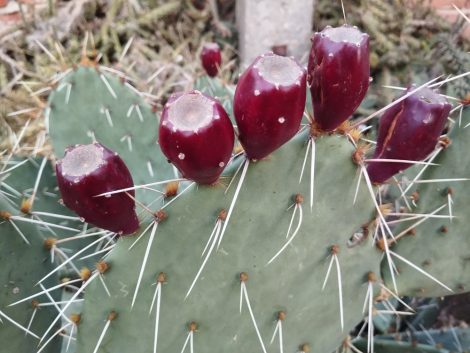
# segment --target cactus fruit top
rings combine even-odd
[[[159,142],[162,150],[166,157],[179,169],[183,176],[200,184],[212,184],[216,182],[230,159],[234,143],[234,132],[232,124],[225,110],[218,101],[198,91],[193,91],[186,93],[172,95],[163,109],[160,123],[159,134]]]
[[[312,98],[314,117],[320,128],[327,131],[332,131],[350,117],[358,107],[365,96],[368,88],[370,72],[369,57],[369,36],[361,32],[355,27],[345,25],[337,28],[327,27],[322,31],[315,33],[312,39],[312,46],[308,66],[308,79]]]
[[[202,49],[201,56],[201,61],[204,68],[207,74],[211,77],[217,76],[222,60],[220,46],[216,43],[205,43]]]
[[[95,196],[106,192],[124,188],[133,187],[133,181],[130,173],[122,159],[114,152],[99,143],[85,145],[76,145],[67,149],[62,160],[57,161],[56,170],[58,184],[64,204],[69,208],[74,211],[87,222],[91,223],[97,226],[117,233],[128,234],[135,232],[140,227],[135,210],[135,201],[125,193],[120,193],[103,197]],[[134,197],[134,191],[129,191],[130,196]]]
[[[241,76],[237,85],[234,100],[234,113],[238,128],[240,141],[249,159],[260,159],[265,157],[289,140],[298,132],[304,111],[306,98],[306,72],[294,59],[269,53],[260,56],[253,62]]]
[[[433,151],[444,128],[451,106],[443,96],[428,88],[423,88],[387,110],[381,118],[378,133],[377,144],[373,159],[381,159],[422,160]],[[375,162],[368,165],[367,171],[373,183],[382,183],[395,174],[413,165],[409,163],[383,162]],[[411,87],[408,91],[415,88]]]

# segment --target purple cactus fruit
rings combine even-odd
[[[218,101],[198,91],[193,91],[186,93],[172,95],[165,106],[162,113],[159,130],[159,143],[164,154],[180,171],[185,178],[190,179],[200,184],[214,184],[218,179],[230,159],[234,144],[234,132],[232,124],[225,110]]]
[[[56,170],[58,184],[64,204],[87,222],[104,229],[122,234],[129,234],[135,232],[140,225],[135,211],[135,201],[124,193],[119,193],[101,197],[95,197],[100,194],[134,186],[130,172],[123,161],[117,154],[99,143],[84,145],[76,145],[67,149],[62,160],[57,161]],[[130,196],[134,196],[134,191],[129,191]]]
[[[323,31],[315,33],[312,39],[312,46],[308,66],[308,79],[313,103],[314,119],[322,130],[331,131],[335,129],[350,117],[358,107],[365,96],[368,89],[370,76],[369,53],[369,36],[354,27],[345,25],[337,28],[327,27]]]
[[[217,76],[222,60],[220,46],[216,43],[205,43],[202,49],[201,56],[201,61],[204,68],[207,74],[211,77]]]
[[[260,56],[251,64],[241,76],[237,85],[234,98],[234,113],[238,128],[240,141],[245,150],[247,157],[256,160],[264,158],[289,140],[298,132],[304,111],[306,98],[306,72],[294,59],[269,53]]]
[[[427,157],[434,149],[445,126],[451,107],[445,98],[429,88],[423,88],[387,110],[380,120],[377,143],[373,159],[393,159],[419,161]],[[382,183],[397,173],[413,165],[409,163],[383,162],[370,162],[367,169],[370,178],[373,183]],[[408,92],[416,88],[411,86]]]

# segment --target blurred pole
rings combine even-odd
[[[281,55],[293,56],[304,64],[307,62],[313,23],[314,0],[237,0],[236,13],[237,25],[239,32],[239,48],[242,68],[246,67],[259,55],[268,51],[273,51]]]

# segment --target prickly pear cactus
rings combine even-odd
[[[432,162],[411,188],[403,173],[390,180],[394,172],[379,180],[368,177],[371,163],[406,163],[400,155],[376,155],[363,143],[370,142],[354,127],[369,129],[363,124],[378,113],[356,123],[347,122],[363,99],[370,82],[367,35],[348,25],[316,33],[308,70],[288,58],[265,53],[238,81],[238,87],[217,77],[200,77],[194,82],[195,96],[203,94],[217,98],[232,120],[225,118],[226,134],[206,132],[219,121],[223,110],[209,96],[210,106],[193,100],[174,117],[168,112],[177,100],[168,99],[160,125],[168,124],[167,139],[159,137],[164,152],[176,167],[168,163],[157,142],[158,120],[154,107],[145,101],[156,97],[138,91],[125,74],[82,58],[82,64],[62,72],[35,93],[51,91],[44,109],[45,121],[55,156],[60,158],[68,145],[101,143],[126,164],[133,177],[127,195],[81,193],[75,201],[82,206],[96,197],[126,200],[135,222],[126,235],[110,226],[110,211],[103,205],[104,230],[92,226],[67,211],[59,201],[54,165],[41,157],[21,165],[8,178],[3,168],[0,172],[0,255],[3,267],[0,297],[0,342],[10,342],[8,350],[21,352],[73,350],[79,353],[175,352],[331,352],[341,344],[348,350],[445,353],[446,349],[395,342],[379,337],[373,343],[374,331],[387,331],[393,319],[378,320],[384,315],[407,315],[412,310],[400,295],[438,296],[468,290],[466,223],[468,191],[467,150],[469,130],[455,124],[448,139],[441,138]],[[77,176],[102,177],[112,194],[118,178],[106,178],[103,156],[93,161],[99,167],[87,169],[86,153],[78,152]],[[400,122],[393,115],[383,139],[378,134],[378,149],[399,124],[403,130],[394,142],[399,146],[408,121]],[[9,305],[38,291],[38,286],[55,287],[68,276],[67,289],[34,296],[17,305]],[[427,115],[414,112],[405,116],[417,116],[419,131],[429,132]],[[65,181],[83,191],[97,185],[96,178],[78,185],[79,178]],[[344,339],[356,326],[363,337],[367,326],[368,341]],[[442,129],[440,124],[427,143],[432,151]],[[234,122],[243,148],[232,148]],[[194,176],[206,171],[201,166],[218,172],[200,180]],[[406,210],[402,207],[402,195],[383,191],[395,187],[404,194]],[[116,201],[113,216],[122,218],[122,204]],[[343,63],[351,55],[358,59],[355,67]],[[183,147],[196,153],[182,153],[180,139],[189,143]],[[432,103],[421,93],[410,98]],[[396,222],[405,213],[413,223]],[[399,104],[387,111],[402,114]],[[393,281],[388,270],[398,269]],[[182,180],[177,168],[190,180]],[[421,169],[414,166],[407,176]],[[388,184],[374,187],[371,182]],[[446,123],[448,109],[441,119]],[[77,151],[89,150],[78,145]]]

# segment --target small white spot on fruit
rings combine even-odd
[[[219,115],[215,115],[214,118],[216,120],[220,119],[220,116]]]
[[[180,153],[179,152],[178,157],[180,160],[184,160],[185,156],[185,154],[184,153]]]
[[[104,196],[106,197],[104,198],[109,198],[113,195],[108,194]]]
[[[220,166],[221,168],[225,166],[225,163],[224,162],[220,162],[219,164],[219,168]]]
[[[163,121],[162,124],[164,126],[168,125],[167,124],[167,121]]]
[[[260,95],[260,91],[259,90],[255,90],[254,93],[255,96],[259,96]]]
[[[335,55],[333,53],[329,53],[328,55],[329,57],[333,57]]]
[[[281,117],[278,119],[279,123],[283,124],[285,122],[285,118],[283,117]]]

